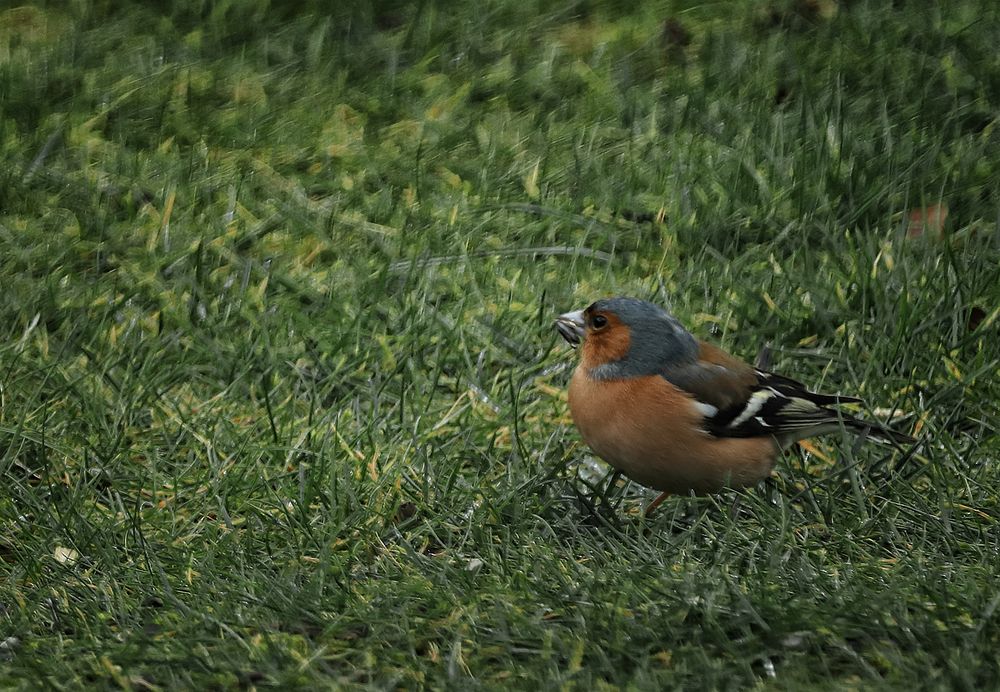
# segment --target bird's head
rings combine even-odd
[[[628,297],[616,297],[596,301],[585,309],[562,314],[556,319],[555,326],[564,339],[575,347],[582,343],[581,364],[594,378],[607,379],[639,376],[661,372],[665,365],[686,361],[697,357],[698,345],[693,336],[672,316],[662,308],[650,302]]]

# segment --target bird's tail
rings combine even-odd
[[[886,442],[902,445],[910,445],[915,444],[917,440],[910,435],[893,430],[887,427],[875,422],[855,417],[851,417],[843,416],[845,425],[851,428],[861,434],[868,435]]]
[[[853,416],[843,411],[822,407],[810,417],[809,424],[786,428],[782,433],[776,436],[782,449],[787,448],[803,439],[820,435],[835,433],[843,427],[858,435],[863,435],[882,442],[899,445],[913,445],[917,440],[907,434],[896,431],[878,423]],[[823,418],[816,414],[820,411],[827,415]]]

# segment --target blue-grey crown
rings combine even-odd
[[[591,375],[605,380],[661,373],[665,367],[696,360],[698,353],[698,342],[676,319],[660,306],[643,300],[629,297],[615,297],[596,301],[588,310],[612,312],[630,329],[630,349],[621,360],[599,366],[592,370]]]

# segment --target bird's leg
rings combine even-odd
[[[616,470],[612,475],[608,484],[605,490],[605,498],[609,498],[611,493],[615,488],[619,479],[623,475],[621,471]],[[617,501],[611,506],[613,510],[617,511],[627,495],[623,491]]]
[[[659,496],[652,501],[647,507],[644,512],[644,516],[648,519],[655,510],[661,504],[670,496],[670,492],[662,492]]]
[[[616,469],[614,469],[610,475],[610,479],[606,485],[603,494],[604,498],[606,499],[611,491],[614,487],[619,479],[622,475],[622,472]]]

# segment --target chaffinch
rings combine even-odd
[[[599,300],[585,309],[560,315],[554,326],[574,348],[582,342],[581,357],[568,389],[571,415],[584,441],[604,460],[636,482],[664,492],[646,509],[647,515],[671,493],[708,493],[756,484],[768,476],[779,452],[804,438],[842,429],[867,434],[895,444],[914,443],[914,438],[828,406],[862,401],[855,397],[815,393],[800,382],[752,367],[717,347],[696,339],[671,315],[651,302],[624,297]]]

